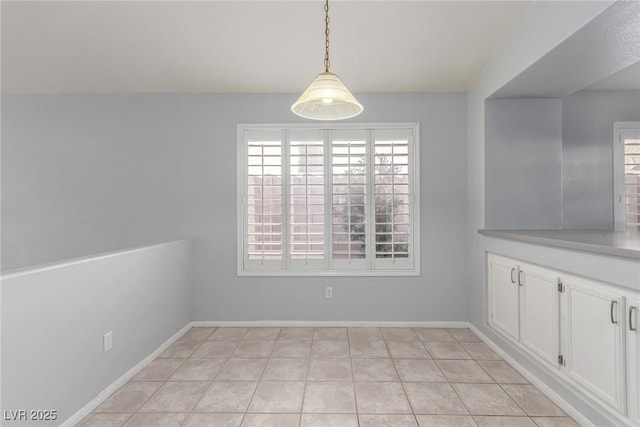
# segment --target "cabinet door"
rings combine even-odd
[[[493,255],[488,256],[489,267],[489,292],[490,306],[489,321],[492,326],[516,340],[519,340],[519,287],[517,283],[517,278],[518,266],[512,261],[508,259]]]
[[[553,367],[558,368],[559,342],[559,321],[558,274],[551,270],[525,264],[520,266],[522,273],[517,279],[521,287],[521,321],[520,338],[523,345],[534,354]]]
[[[564,352],[567,374],[577,385],[620,412],[624,412],[624,380],[623,335],[622,306],[623,298],[605,285],[569,276],[565,278],[566,296],[564,310]]]
[[[638,330],[640,318],[640,297],[636,296],[632,296],[627,299],[626,319],[627,369],[626,377],[627,379],[627,397],[629,418],[635,421],[638,426],[640,424],[640,333]]]

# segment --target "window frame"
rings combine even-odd
[[[626,202],[624,185],[625,181],[625,177],[624,158],[625,154],[624,139],[625,134],[634,132],[640,134],[640,122],[636,121],[628,121],[623,122],[614,122],[613,141],[613,199],[614,221],[614,231],[627,232]]]
[[[386,123],[341,123],[295,124],[289,123],[265,124],[242,123],[237,125],[237,189],[236,194],[237,204],[237,276],[375,276],[420,276],[420,146],[419,123],[415,122]],[[410,194],[409,199],[410,225],[409,232],[411,248],[409,256],[412,262],[412,268],[393,269],[385,268],[374,268],[375,254],[368,250],[366,259],[367,269],[353,268],[330,269],[332,250],[332,240],[325,240],[326,254],[322,269],[293,268],[289,265],[288,252],[290,219],[288,214],[289,194],[289,176],[288,163],[290,154],[286,149],[289,131],[319,131],[325,134],[324,143],[325,172],[324,173],[325,203],[332,206],[332,164],[327,162],[331,157],[331,136],[332,132],[364,131],[366,135],[368,177],[374,177],[374,156],[375,142],[372,138],[372,131],[411,131],[411,138],[408,157]],[[258,269],[245,268],[247,245],[247,232],[246,228],[248,196],[246,189],[248,182],[248,146],[244,138],[246,131],[255,132],[280,132],[282,144],[282,207],[282,240],[283,250],[281,263],[286,269],[265,267]],[[375,214],[367,213],[367,219],[374,218],[374,224],[367,220],[367,246],[375,245]],[[330,237],[332,226],[330,208],[325,208],[325,236]],[[374,181],[367,181],[367,192],[373,192]],[[374,199],[373,193],[368,200],[370,204]],[[379,265],[386,264],[379,261]]]

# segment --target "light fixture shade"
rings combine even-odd
[[[317,120],[338,120],[345,119],[357,116],[363,111],[363,107],[339,79],[336,74],[329,72],[324,72],[319,74],[292,106],[291,111],[300,117]]]

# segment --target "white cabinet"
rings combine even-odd
[[[566,373],[572,380],[601,401],[606,403],[620,412],[624,411],[625,402],[624,359],[623,336],[624,330],[621,324],[622,296],[597,283],[569,276],[564,282],[566,293],[563,309],[564,314],[563,323],[563,356],[565,360]]]
[[[640,293],[532,264],[493,254],[487,254],[489,308],[488,322],[494,329],[513,341],[531,356],[551,368],[561,380],[597,402],[624,425],[640,426]]]
[[[640,299],[637,295],[631,296],[627,296],[625,317],[626,323],[626,349],[627,371],[626,375],[627,381],[627,397],[629,418],[635,421],[636,425],[640,425],[640,392],[639,388],[640,382],[640,333],[638,329],[640,318]]]
[[[559,327],[558,292],[557,288],[558,276],[549,270],[496,255],[489,254],[488,259],[490,313],[489,322],[492,326],[514,340],[519,341],[537,357],[556,368],[559,352]]]
[[[559,344],[560,340],[559,333],[559,297],[558,286],[560,281],[556,272],[528,264],[520,264],[521,273],[518,280],[521,285],[521,329],[520,333],[522,345],[542,360],[555,368],[558,367]]]
[[[518,266],[513,261],[499,256],[489,255],[489,286],[490,324],[515,340],[519,340],[519,287],[517,283]]]

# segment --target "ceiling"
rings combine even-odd
[[[640,61],[640,1],[619,1],[608,5],[603,11],[565,39],[491,95],[492,98],[562,98],[589,87],[601,90],[626,90],[633,81],[633,68],[628,76],[624,70]]]
[[[614,74],[609,77],[586,88],[585,90],[595,91],[596,90],[621,91],[628,90],[640,90],[640,61]]]
[[[200,93],[280,93],[299,92],[323,69],[324,47],[324,14],[322,1],[231,1],[90,1],[62,2],[2,1],[2,92],[7,93],[147,93],[151,92]],[[506,41],[532,2],[499,1],[353,1],[331,1],[331,68],[353,92],[433,92],[466,91]]]

